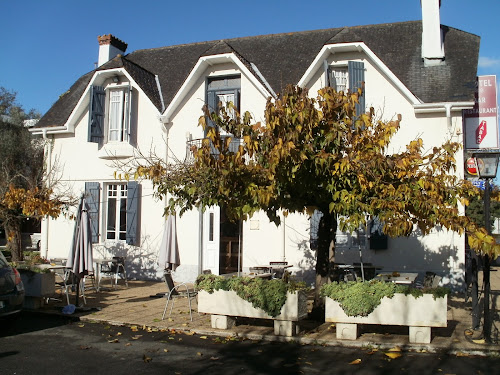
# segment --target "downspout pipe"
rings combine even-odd
[[[49,225],[49,218],[42,218],[42,225],[43,229],[42,234],[42,242],[41,246],[43,248],[39,250],[44,253],[46,259],[48,259]],[[47,170],[50,171],[52,167],[52,148],[48,140],[47,129],[43,129],[42,134],[43,138],[46,143],[45,145],[46,151],[45,151],[47,162]]]

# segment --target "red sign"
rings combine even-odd
[[[474,107],[463,111],[465,136],[465,148],[470,150],[485,149],[497,149],[500,147],[498,133],[497,113],[498,109],[496,83],[496,76],[491,75],[489,76],[479,76],[477,79],[477,89]]]
[[[475,158],[471,158],[467,159],[467,172],[472,175],[477,175],[477,167],[476,163]]]
[[[486,120],[483,120],[479,125],[476,130],[476,140],[477,144],[481,144],[481,143],[484,139],[487,133],[487,124]]]

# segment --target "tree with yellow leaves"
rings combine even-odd
[[[239,115],[232,103],[211,113],[206,105],[199,121],[207,136],[199,147],[193,146],[194,163],[166,165],[155,159],[144,160],[135,170],[135,176],[152,180],[159,196],[172,195],[167,210],[184,212],[193,208],[220,204],[234,219],[244,219],[259,210],[265,211],[272,222],[279,223],[278,211],[308,213],[318,210],[323,214],[319,226],[316,259],[316,290],[330,278],[335,258],[335,235],[338,226],[342,231],[353,231],[365,223],[366,215],[379,218],[383,225],[383,232],[390,236],[406,236],[418,228],[422,234],[427,234],[437,225],[459,233],[468,232],[471,246],[479,251],[494,255],[500,254],[500,249],[491,236],[461,213],[461,205],[466,205],[469,198],[478,195],[478,190],[467,181],[457,178],[455,155],[462,145],[449,141],[425,154],[421,138],[411,141],[403,152],[388,155],[388,147],[401,122],[400,118],[390,121],[376,121],[373,110],[357,116],[355,107],[362,92],[339,93],[331,88],[320,89],[316,98],[311,98],[306,90],[299,87],[289,87],[276,99],[268,98],[265,110],[265,124],[253,123],[249,113]],[[233,146],[236,139],[241,140],[238,147]],[[321,299],[317,296],[316,305],[321,305]]]

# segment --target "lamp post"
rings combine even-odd
[[[484,188],[484,212],[485,226],[488,234],[491,234],[490,211],[490,180],[496,177],[498,166],[500,152],[493,152],[477,153],[473,154],[476,164],[478,176],[480,179],[484,179],[485,183]],[[484,310],[483,337],[487,343],[491,343],[491,332],[492,324],[489,305],[490,293],[490,258],[488,254],[483,254],[483,276],[484,298]]]

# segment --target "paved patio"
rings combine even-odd
[[[102,290],[98,293],[93,290],[86,291],[87,304],[72,315],[83,321],[92,322],[105,322],[112,325],[135,326],[139,329],[148,330],[172,330],[207,335],[230,336],[239,336],[257,340],[287,341],[292,340],[307,344],[335,345],[350,347],[372,346],[382,348],[388,348],[396,346],[409,350],[442,351],[473,354],[492,353],[500,354],[500,347],[498,343],[500,323],[498,298],[500,294],[500,267],[494,266],[491,273],[491,293],[492,308],[495,312],[492,333],[495,344],[487,345],[477,340],[481,332],[470,331],[471,322],[470,303],[466,306],[463,296],[453,295],[448,299],[448,328],[432,328],[432,340],[430,344],[410,344],[408,340],[408,327],[365,325],[359,325],[360,336],[356,341],[336,340],[335,324],[305,320],[300,322],[300,335],[293,337],[274,336],[272,321],[242,318],[238,318],[235,326],[228,330],[211,329],[209,315],[196,313],[196,302],[194,302],[193,321],[190,321],[188,305],[186,299],[176,299],[171,317],[167,315],[162,322],[161,318],[167,299],[156,296],[166,292],[165,283],[153,281],[129,281],[129,287],[120,284],[116,289],[111,288]],[[39,311],[45,313],[60,314],[65,304],[65,297],[63,302],[50,300],[48,304],[43,305]]]

